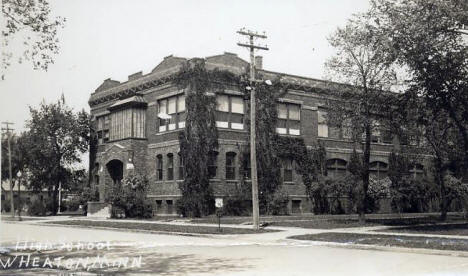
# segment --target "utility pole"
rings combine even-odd
[[[256,151],[256,104],[255,87],[256,83],[255,74],[255,59],[254,52],[256,49],[261,50],[267,50],[269,49],[265,46],[254,45],[254,38],[266,39],[268,37],[264,34],[259,34],[256,32],[249,31],[244,28],[236,32],[249,38],[249,44],[239,43],[238,42],[238,46],[245,47],[250,50],[250,83],[251,87],[250,106],[250,155],[251,171],[252,193],[252,203],[253,227],[255,230],[259,230],[259,211],[258,188],[257,168]]]
[[[15,217],[14,202],[13,189],[12,174],[11,155],[11,131],[15,130],[13,128],[12,130],[9,126],[14,124],[10,122],[3,122],[1,123],[5,125],[5,127],[1,129],[1,130],[6,132],[7,136],[9,163],[9,172],[10,192],[10,196],[11,210],[11,214],[13,218]]]

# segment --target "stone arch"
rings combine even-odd
[[[109,174],[109,175],[114,183],[114,184],[119,183],[121,183],[121,181],[123,178],[123,172],[124,165],[123,167],[123,162],[117,159],[113,159],[106,164],[107,171]]]

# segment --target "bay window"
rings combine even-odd
[[[113,104],[107,109],[111,112],[109,120],[104,117],[104,125],[110,125],[109,136],[109,140],[117,140],[129,138],[145,138],[146,136],[145,132],[146,126],[146,111],[147,103],[142,96],[137,95],[120,100]]]

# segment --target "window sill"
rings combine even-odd
[[[334,141],[338,142],[342,142],[353,143],[353,140],[344,138],[338,138],[322,137],[318,136],[317,138],[321,140]],[[388,146],[395,145],[392,143],[385,143],[379,142],[381,143],[375,142],[371,142],[372,145],[379,145]],[[358,143],[362,144],[365,142],[363,141],[358,141]]]
[[[186,128],[179,128],[179,129],[164,131],[157,132],[155,135],[157,136],[167,134],[179,132],[184,130]]]
[[[147,138],[143,138],[131,137],[127,137],[129,138],[125,138],[113,140],[108,141],[102,144],[99,145],[102,145],[111,144],[111,143],[127,140],[147,140]]]
[[[292,181],[283,181],[283,184],[288,185],[295,185],[296,183]]]

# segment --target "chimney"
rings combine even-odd
[[[263,57],[261,56],[255,56],[255,68],[258,69],[263,69]]]
[[[142,71],[135,73],[128,76],[128,80],[131,81],[139,78],[142,77]]]

